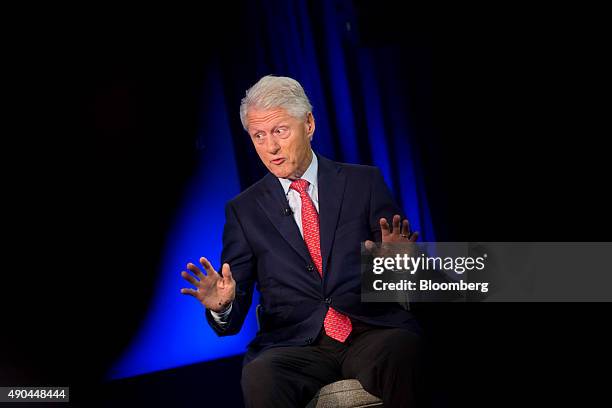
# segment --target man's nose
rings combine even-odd
[[[272,154],[276,154],[280,149],[280,145],[274,136],[270,137],[268,137],[266,141],[266,149],[268,153]]]

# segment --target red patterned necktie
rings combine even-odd
[[[312,259],[319,273],[322,278],[322,260],[320,244],[319,218],[315,207],[310,197],[307,192],[309,182],[303,179],[298,179],[291,183],[290,188],[296,191],[300,194],[302,206],[301,210],[302,220],[302,226],[304,239]],[[352,329],[352,324],[348,316],[346,316],[330,307],[326,315],[324,322],[324,330],[328,336],[340,342],[345,342]]]

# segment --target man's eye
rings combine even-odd
[[[280,135],[284,134],[285,132],[286,134],[286,129],[284,128],[278,128],[277,130],[276,128],[276,133]]]

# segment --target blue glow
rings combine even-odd
[[[323,2],[324,25],[326,42],[327,56],[329,63],[329,72],[331,80],[331,93],[337,128],[342,130],[338,135],[342,147],[341,152],[338,152],[342,161],[353,163],[358,163],[359,159],[353,113],[345,60],[343,56],[343,52],[339,28],[337,15],[333,11],[335,4],[332,2]]]
[[[360,54],[359,65],[361,75],[364,80],[361,83],[366,115],[366,122],[369,140],[368,139],[373,162],[381,171],[389,186],[393,186],[391,171],[389,160],[389,151],[387,142],[384,136],[384,127],[380,97],[378,86],[373,73],[371,55],[367,49]]]
[[[217,337],[205,320],[204,309],[194,298],[180,293],[180,288],[191,286],[179,275],[188,261],[196,262],[202,256],[206,256],[217,268],[220,261],[225,203],[240,192],[240,187],[228,119],[223,108],[212,113],[207,115],[201,127],[203,146],[200,146],[199,169],[184,197],[184,205],[175,222],[174,229],[168,236],[165,258],[161,266],[160,280],[149,312],[139,332],[120,360],[109,373],[110,378],[116,379],[243,353],[248,343],[254,336],[257,330],[253,307],[239,335],[222,338]],[[224,106],[224,97],[217,75],[214,71],[208,78],[204,94],[211,101],[208,106]],[[254,305],[259,297],[254,296]],[[211,138],[204,135],[216,135]]]

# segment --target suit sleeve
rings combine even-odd
[[[223,263],[229,263],[233,277],[236,282],[236,296],[232,304],[231,311],[227,319],[227,324],[219,324],[211,314],[209,310],[206,310],[206,317],[207,321],[214,331],[220,336],[224,336],[237,334],[240,330],[243,324],[252,302],[253,289],[255,280],[255,259],[250,246],[245,236],[244,231],[239,221],[235,210],[231,203],[227,203],[225,210],[225,214],[226,220],[223,235],[223,247],[221,259]]]
[[[394,199],[379,169],[374,167],[372,174],[370,205],[370,214],[369,212],[371,234],[374,242],[379,242],[382,240],[382,236],[379,222],[380,218],[386,218],[391,225],[393,215],[398,214],[404,219],[405,215]]]

